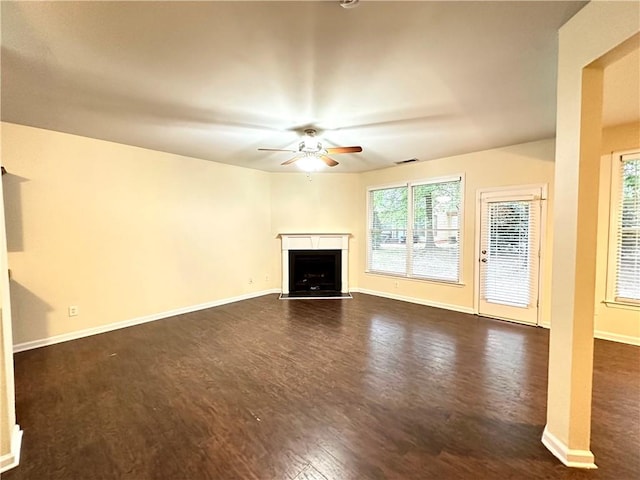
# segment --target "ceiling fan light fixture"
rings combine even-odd
[[[317,153],[322,149],[322,145],[318,139],[314,137],[305,137],[305,139],[301,142],[300,147],[300,151],[307,152]]]
[[[316,154],[322,150],[322,145],[319,140],[316,136],[316,130],[312,129],[304,129],[304,137],[302,141],[299,146],[299,151],[307,153],[312,153]]]
[[[296,156],[282,163],[282,167],[296,163],[304,172],[318,171],[326,166],[331,167],[336,167],[339,163],[328,155],[356,153],[363,152],[362,146],[338,146],[325,148],[317,136],[317,131],[311,127],[304,130],[304,135],[299,144],[297,150],[289,149],[263,148],[257,148],[262,151],[283,152],[291,152],[296,153]]]
[[[302,170],[308,173],[318,171],[322,169],[326,166],[324,162],[315,154],[307,154],[297,160],[296,165]]]

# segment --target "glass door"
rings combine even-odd
[[[538,302],[540,251],[540,225],[541,209],[540,194],[536,195],[525,193],[500,191],[483,193],[481,197],[481,208],[479,258],[479,294],[478,311],[480,315],[531,324],[538,324]]]

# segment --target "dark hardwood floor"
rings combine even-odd
[[[18,421],[24,431],[21,466],[2,475],[3,480],[86,479],[223,479],[332,479],[610,479],[640,479],[640,348],[596,340],[595,355],[592,447],[599,470],[587,471],[564,468],[539,441],[545,424],[548,339],[547,330],[492,320],[355,293],[353,300],[280,300],[271,295],[18,354],[15,358]]]

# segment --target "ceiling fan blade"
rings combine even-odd
[[[269,151],[288,152],[298,152],[298,150],[284,149],[266,148],[258,148],[259,151]]]
[[[363,151],[361,150],[363,150],[361,146],[353,146],[349,147],[339,147],[327,148],[326,150],[328,154],[332,154],[353,153],[358,153]]]
[[[288,165],[293,163],[297,161],[303,157],[297,156],[296,156],[287,161],[284,162],[280,165]]]
[[[331,167],[335,166],[339,164],[338,162],[326,156],[321,156],[320,158],[327,166]]]

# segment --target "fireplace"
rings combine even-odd
[[[280,234],[282,242],[282,293],[281,298],[350,298],[348,280],[348,247],[350,234]]]
[[[341,294],[341,250],[289,250],[289,296],[328,296]]]

